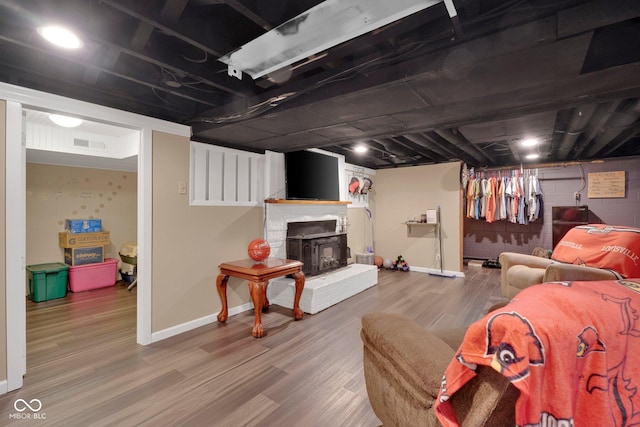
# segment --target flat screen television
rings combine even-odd
[[[285,153],[285,164],[286,198],[289,200],[317,200],[340,201],[339,186],[338,158],[333,156],[305,150]]]

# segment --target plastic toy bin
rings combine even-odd
[[[116,281],[118,259],[108,258],[103,262],[69,267],[69,290],[72,292],[77,292],[106,287],[115,285]]]
[[[69,266],[63,263],[47,263],[27,266],[27,271],[30,299],[35,302],[39,302],[66,297],[67,289],[67,283]]]

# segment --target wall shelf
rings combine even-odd
[[[408,221],[404,223],[407,227],[410,234],[411,232],[411,227],[414,226],[435,226],[438,224],[436,223],[431,223],[412,221]]]

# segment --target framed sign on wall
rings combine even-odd
[[[625,186],[626,175],[625,171],[612,171],[608,172],[588,173],[588,198],[622,198],[626,197]]]

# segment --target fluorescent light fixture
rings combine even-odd
[[[453,0],[444,0],[445,5],[448,13],[449,13],[450,18],[453,18],[457,16],[457,11],[453,2]]]
[[[536,145],[540,142],[537,139],[533,138],[529,138],[522,141],[521,145],[525,147],[531,147]]]
[[[358,153],[366,153],[364,152],[368,151],[368,147],[364,145],[359,145],[354,148],[354,150]]]
[[[49,117],[50,120],[59,126],[63,127],[70,128],[76,127],[83,123],[83,119],[72,117],[56,114],[50,114]]]
[[[256,79],[277,70],[359,36],[444,1],[442,0],[326,0],[321,3],[272,30],[249,42],[230,54],[223,56],[219,60],[228,65],[228,74],[240,78],[243,71]]]
[[[528,154],[524,157],[528,160],[532,160],[536,159],[540,157],[540,155],[536,153],[530,153],[532,154]]]
[[[78,49],[84,46],[84,44],[81,39],[68,29],[60,26],[48,25],[48,26],[37,27],[37,32],[45,39],[56,46],[68,49]]]

